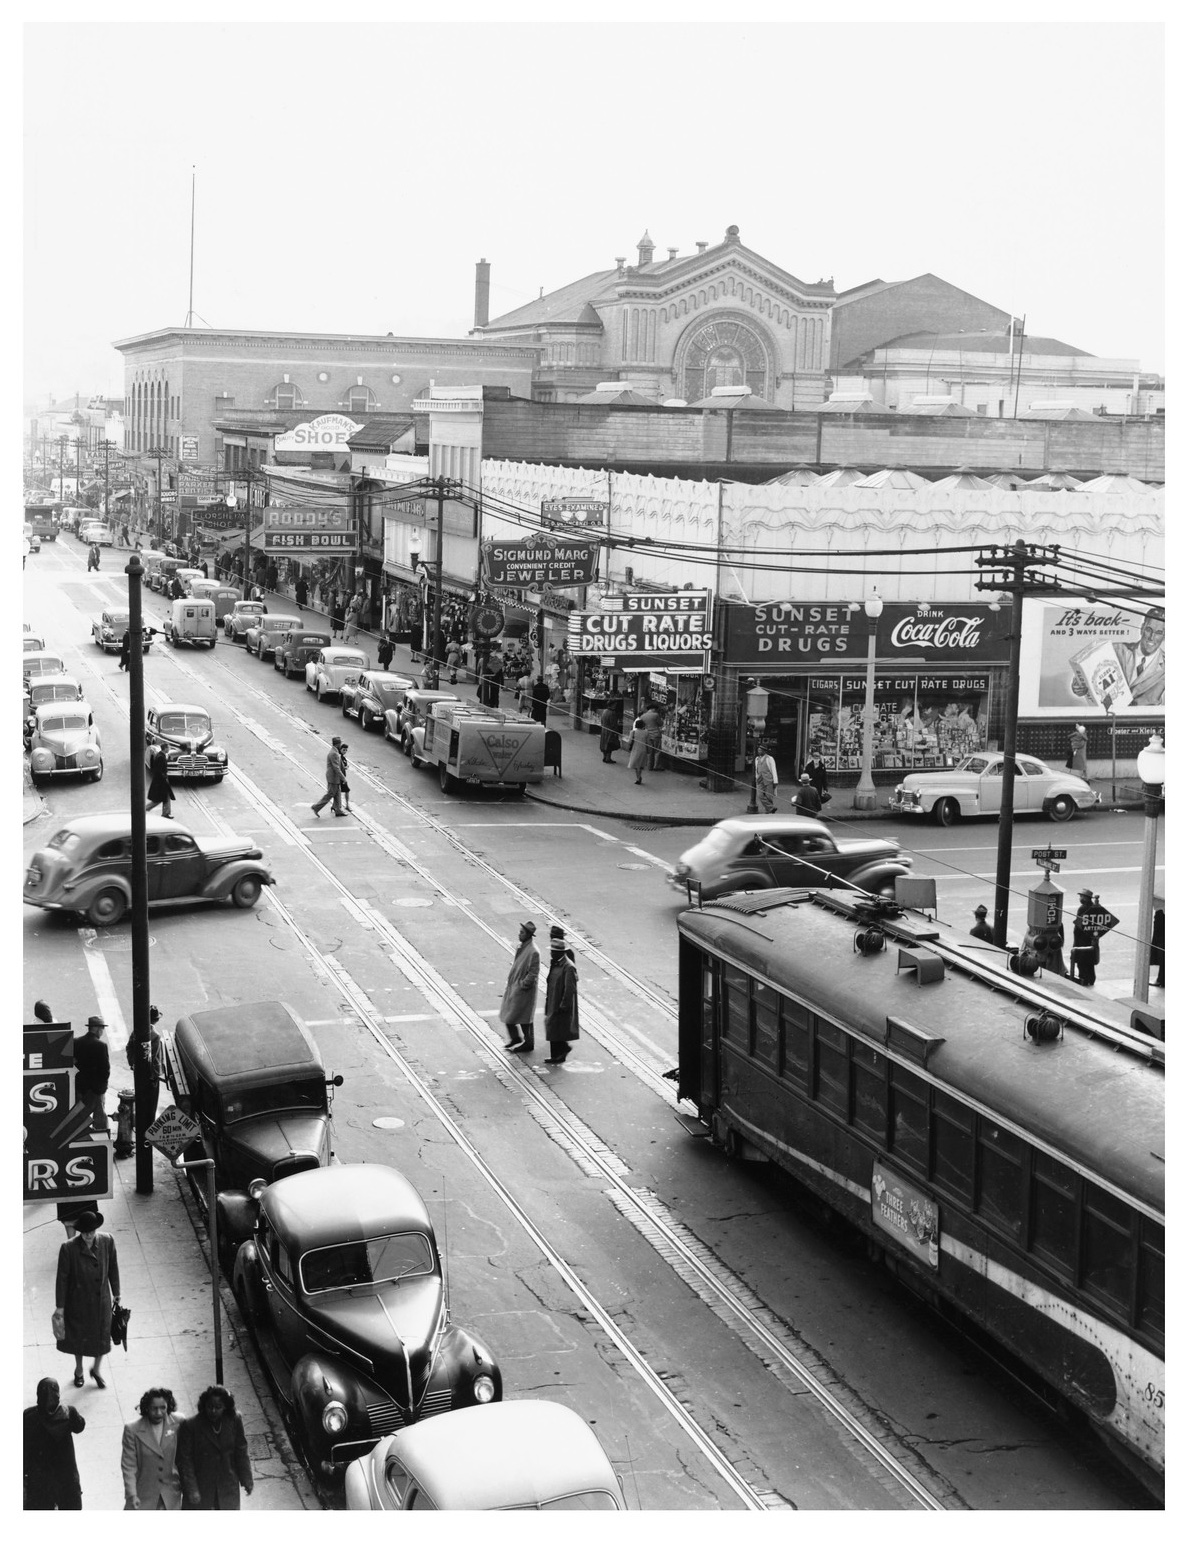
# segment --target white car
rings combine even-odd
[[[371,668],[368,654],[354,648],[335,646],[323,649],[316,657],[308,662],[305,668],[306,689],[314,693],[318,701],[330,698],[340,698],[344,687],[356,685],[360,675]]]
[[[107,525],[99,523],[88,523],[81,527],[78,536],[81,542],[87,545],[93,544],[110,547],[113,543],[112,531]]]
[[[896,813],[927,815],[938,825],[951,826],[965,816],[997,816],[1001,810],[1004,764],[1001,753],[983,752],[966,756],[956,767],[925,770],[907,774],[896,788],[888,806]],[[1071,819],[1078,811],[1091,809],[1100,802],[1100,795],[1076,774],[1046,765],[1035,757],[1019,754],[1015,761],[1014,814],[1040,813],[1057,822]]]
[[[33,785],[39,785],[50,777],[80,775],[97,782],[103,775],[102,746],[91,708],[86,702],[77,701],[62,704],[48,703],[37,709],[31,734],[29,760]]]
[[[23,534],[26,547],[26,554],[30,552],[39,553],[41,549],[41,538],[35,533],[31,523],[26,522],[23,526]]]

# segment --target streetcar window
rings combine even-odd
[[[1133,1260],[1131,1210],[1093,1184],[1086,1181],[1082,1227],[1082,1283],[1085,1288],[1128,1315],[1131,1301],[1131,1279]]]
[[[890,1076],[892,1133],[889,1146],[893,1155],[923,1173],[927,1171],[928,1151],[928,1084],[899,1065],[892,1063]]]
[[[1164,1227],[1144,1219],[1140,1224],[1139,1271],[1137,1322],[1140,1330],[1162,1338],[1165,1330],[1164,1305]]]
[[[807,1094],[809,1082],[811,1031],[809,1010],[794,1000],[784,996],[781,1000],[781,1040],[780,1073]]]
[[[979,1212],[984,1217],[1016,1235],[1021,1230],[1024,1202],[1023,1144],[1019,1138],[983,1118],[979,1120],[978,1143]]]
[[[1031,1249],[1038,1258],[1071,1275],[1075,1272],[1077,1237],[1077,1176],[1069,1167],[1037,1151],[1033,1157],[1032,1174],[1032,1208],[1030,1224]]]
[[[888,1115],[887,1094],[887,1060],[885,1055],[859,1042],[855,1042],[853,1049],[854,1126],[885,1147]]]
[[[816,1020],[816,1040],[814,1044],[814,1097],[822,1106],[849,1121],[849,1069],[847,1032],[820,1016]]]
[[[774,1070],[777,1065],[778,1026],[779,1020],[779,994],[763,983],[755,982],[753,986],[754,1016],[752,1053],[760,1062]]]
[[[974,1116],[968,1107],[939,1091],[934,1091],[932,1098],[932,1180],[956,1193],[967,1203],[972,1200],[974,1168]]]
[[[724,1017],[722,1035],[724,1040],[746,1051],[750,1050],[750,1019],[749,980],[747,975],[730,966],[724,966],[722,976]]]

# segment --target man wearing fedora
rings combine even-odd
[[[544,1061],[551,1066],[559,1066],[565,1062],[571,1044],[579,1038],[579,1020],[576,965],[572,951],[567,948],[564,928],[556,924],[550,930],[550,963],[546,983],[545,1028],[550,1047],[550,1057]]]
[[[88,1018],[86,1033],[74,1042],[74,1066],[77,1074],[75,1100],[91,1109],[93,1131],[110,1132],[109,1124],[105,1109],[105,1099],[110,1080],[110,1056],[103,1034],[107,1026],[98,1014]]]
[[[508,1051],[531,1052],[534,1048],[534,1019],[540,964],[540,957],[535,942],[536,924],[530,920],[520,924],[518,945],[508,978],[498,1016],[507,1026],[509,1039],[505,1046]]]
[[[1099,929],[1089,921],[1089,915],[1101,912],[1095,894],[1087,888],[1079,891],[1079,907],[1073,923],[1073,944],[1070,954],[1073,978],[1086,986],[1093,986],[1096,981],[1096,967],[1100,960]]]
[[[990,944],[994,944],[994,934],[987,922],[988,912],[986,905],[978,905],[974,910],[975,921],[969,932],[971,937]]]

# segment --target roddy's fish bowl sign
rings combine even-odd
[[[347,416],[336,414],[327,414],[305,423],[301,423],[276,438],[274,445],[275,451],[347,451],[348,439],[362,428],[362,423],[356,423]]]

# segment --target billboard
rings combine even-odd
[[[1163,715],[1165,699],[1165,623],[1163,601],[1137,602],[1127,605],[1071,599],[1058,600],[1026,599],[1023,607],[1020,715],[1041,717],[1118,716],[1132,719]]]

